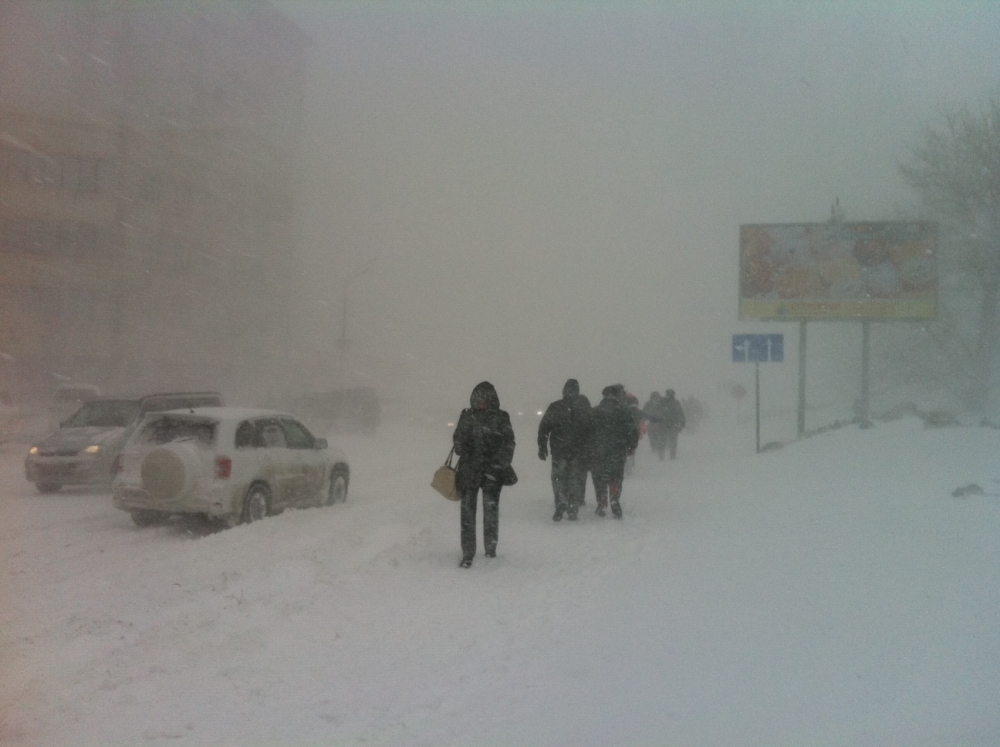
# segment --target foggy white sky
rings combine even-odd
[[[896,166],[938,106],[976,101],[1000,86],[1000,5],[985,3],[847,3],[721,4],[679,3],[605,4],[332,3],[291,0],[279,3],[313,38],[301,232],[308,254],[302,302],[331,356],[339,330],[342,274],[376,257],[375,270],[354,283],[349,297],[352,376],[430,403],[462,402],[484,377],[497,385],[503,405],[511,409],[556,398],[566,377],[575,376],[594,401],[605,384],[622,380],[644,400],[652,388],[713,397],[720,380],[733,377],[729,336],[735,331],[785,331],[793,381],[795,325],[737,323],[737,233],[740,222],[824,221],[836,196],[850,220],[894,218],[911,203]],[[821,331],[810,355],[822,356]]]

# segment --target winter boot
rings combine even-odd
[[[561,506],[556,508],[555,512],[552,517],[553,521],[558,522],[563,518],[563,509]]]
[[[567,513],[567,517],[569,521],[576,521],[578,518],[578,511],[576,507],[571,507]]]
[[[621,519],[623,515],[622,509],[619,502],[612,502],[611,507],[612,515],[617,519]]]
[[[462,559],[459,565],[460,568],[470,568],[474,559],[467,557]]]
[[[604,506],[599,504],[596,510],[596,515],[602,517],[606,516],[606,511]]]
[[[496,556],[496,549],[494,548],[488,548],[485,552],[486,557],[489,558],[495,558]]]

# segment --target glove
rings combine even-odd
[[[543,446],[539,448],[538,456],[540,460],[544,461],[548,458],[548,453],[547,448]]]

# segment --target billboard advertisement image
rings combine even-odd
[[[930,320],[937,316],[937,225],[929,222],[870,222],[847,223],[740,225],[740,263],[739,318],[750,320]]]

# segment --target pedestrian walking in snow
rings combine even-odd
[[[648,419],[647,431],[652,451],[657,454],[660,460],[664,460],[667,443],[666,430],[663,421],[664,416],[663,399],[659,392],[653,391],[643,409]]]
[[[625,401],[625,389],[620,385],[607,386],[602,392],[602,401],[592,410],[591,451],[591,472],[597,500],[597,515],[605,517],[609,501],[614,518],[622,518],[620,500],[626,457],[637,447],[639,438],[639,427],[631,410]]]
[[[554,521],[560,521],[565,513],[569,520],[577,520],[579,507],[583,502],[586,486],[587,462],[590,432],[591,406],[588,398],[580,393],[577,379],[568,379],[563,388],[563,397],[548,406],[539,425],[538,436],[539,459],[545,461],[551,451],[552,462],[551,475],[555,505]]]
[[[639,429],[639,440],[641,441],[646,434],[647,424],[647,419],[645,413],[640,409],[638,398],[630,392],[625,392],[625,402],[634,418]],[[634,472],[636,458],[635,453],[635,448],[628,453],[626,461],[625,475],[629,476]]]
[[[673,389],[667,389],[662,404],[663,413],[662,418],[666,440],[666,445],[669,450],[671,460],[676,459],[677,447],[679,433],[685,428],[686,421],[683,409],[676,397]]]
[[[499,497],[503,485],[513,484],[516,479],[511,464],[515,448],[515,438],[508,412],[500,409],[498,394],[490,382],[484,381],[475,387],[470,398],[470,408],[463,410],[453,434],[455,452],[459,459],[456,471],[456,487],[461,496],[460,517],[462,558],[460,567],[469,568],[476,553],[476,519],[479,490],[483,497],[483,537],[486,557],[495,557],[498,540],[499,510]]]

